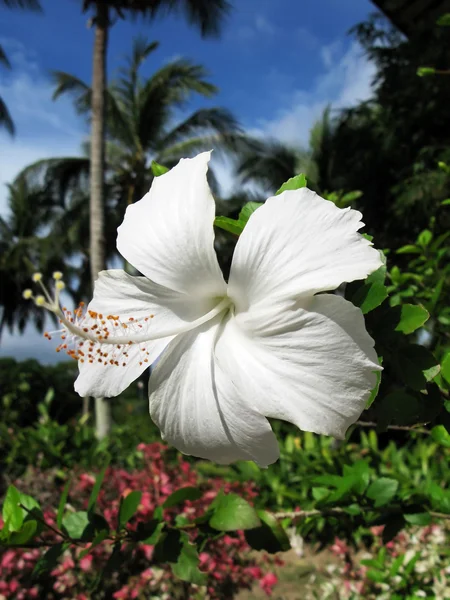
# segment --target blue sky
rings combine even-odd
[[[352,26],[366,18],[375,9],[369,0],[234,0],[235,7],[219,40],[202,40],[198,32],[179,17],[169,16],[147,23],[118,21],[111,30],[108,58],[108,73],[112,76],[130,49],[133,36],[140,34],[161,43],[141,72],[148,74],[173,57],[183,56],[204,65],[210,73],[210,79],[221,91],[209,104],[230,108],[246,129],[263,136],[275,137],[292,144],[307,144],[309,129],[329,102],[336,110],[369,97],[374,69],[355,42],[347,33]],[[87,135],[86,124],[75,114],[69,99],[51,100],[52,86],[49,74],[51,70],[67,71],[86,81],[90,82],[93,30],[87,27],[88,16],[80,13],[81,2],[77,0],[42,0],[45,14],[39,15],[0,8],[0,42],[7,52],[13,67],[12,71],[0,70],[0,94],[8,104],[17,128],[17,137],[13,140],[0,130],[0,215],[6,212],[6,182],[11,181],[20,169],[31,162],[49,156],[78,154],[81,142]],[[53,358],[52,349],[47,351],[33,331],[28,331],[24,337],[6,335],[0,346],[0,355],[41,356],[46,360]],[[232,172],[219,166],[219,174],[224,189],[232,188]]]

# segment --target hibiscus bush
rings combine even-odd
[[[0,553],[0,598],[70,598],[81,600],[92,598],[166,598],[227,598],[259,581],[262,588],[269,593],[276,580],[271,572],[271,559],[256,563],[243,532],[238,529],[240,520],[244,527],[254,525],[257,517],[250,504],[256,496],[256,486],[250,482],[245,486],[215,478],[199,482],[199,476],[189,463],[179,457],[173,461],[167,454],[167,448],[159,443],[140,444],[137,450],[142,460],[142,468],[131,472],[115,467],[108,467],[95,477],[89,473],[76,471],[65,485],[58,471],[32,468],[8,490],[3,507],[2,541],[8,545]],[[62,492],[60,506],[55,511],[54,500],[58,487]],[[28,537],[33,537],[35,542],[27,544]]]

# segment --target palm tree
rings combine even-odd
[[[199,109],[180,121],[176,121],[177,114],[193,93],[209,97],[218,91],[206,78],[207,74],[204,68],[185,59],[178,59],[166,64],[145,81],[140,77],[139,70],[144,61],[158,46],[156,42],[149,43],[144,39],[138,38],[134,41],[132,52],[125,68],[120,69],[120,77],[110,85],[105,94],[106,104],[106,155],[107,159],[106,178],[113,188],[118,204],[115,208],[115,214],[123,215],[126,205],[138,200],[148,191],[153,177],[151,167],[152,160],[170,167],[182,157],[213,147],[217,150],[238,152],[245,143],[245,138],[236,120],[228,110],[218,107]],[[54,98],[70,93],[77,109],[81,114],[90,114],[91,89],[87,84],[67,73],[58,72],[54,74],[56,85]],[[60,179],[53,174],[54,181]]]
[[[0,336],[6,326],[12,331],[16,325],[21,333],[26,325],[31,319],[40,331],[43,326],[43,311],[22,297],[23,290],[30,286],[32,273],[37,269],[46,270],[60,270],[64,260],[55,250],[57,245],[53,236],[48,234],[47,224],[51,221],[53,207],[42,187],[31,187],[23,177],[9,186],[8,208],[9,212],[6,218],[0,217]]]
[[[0,0],[2,6],[12,9],[17,8],[26,9],[34,11],[41,11],[41,7],[38,0]],[[5,128],[8,133],[13,137],[15,133],[15,128],[14,123],[4,100],[0,96],[0,127]],[[0,63],[8,69],[11,69],[11,65],[5,52],[0,44]]]

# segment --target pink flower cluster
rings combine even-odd
[[[182,583],[174,577],[168,564],[157,564],[153,559],[153,546],[143,544],[123,545],[120,568],[110,573],[96,589],[95,582],[112,554],[112,542],[107,540],[80,557],[86,545],[70,548],[51,571],[37,580],[30,578],[33,568],[45,549],[7,549],[0,552],[0,599],[25,600],[37,598],[83,600],[110,597],[120,600],[160,597],[169,600],[183,592],[185,598],[198,597],[199,590],[196,586]],[[188,486],[200,486],[203,493],[199,500],[185,502],[179,506],[165,510],[166,521],[174,522],[176,516],[181,514],[191,520],[201,516],[220,490],[237,493],[250,501],[258,494],[253,483],[247,482],[245,486],[214,477],[203,482],[193,467],[181,457],[170,460],[166,447],[159,443],[137,446],[142,453],[144,468],[131,472],[115,467],[108,468],[97,502],[97,512],[104,516],[113,530],[117,525],[120,498],[135,490],[142,491],[142,498],[136,514],[128,526],[133,530],[151,519],[154,511],[175,490]],[[277,581],[276,576],[270,572],[271,563],[268,558],[257,563],[242,532],[207,541],[200,554],[200,569],[207,574],[207,586],[204,598],[210,600],[233,596],[239,589],[250,588],[257,580],[265,593],[270,594]],[[55,524],[55,508],[45,508],[45,502],[57,503],[61,492],[55,490],[52,472],[34,470],[30,478],[16,483],[19,489],[36,497],[44,507],[44,516],[48,522]],[[85,510],[95,479],[90,473],[76,474],[68,502],[78,510]],[[45,534],[48,539],[55,540],[57,535],[50,532]],[[194,530],[190,535],[193,542],[198,534]],[[190,591],[186,596],[186,585]]]

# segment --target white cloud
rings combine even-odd
[[[12,65],[12,71],[3,73],[0,85],[0,95],[8,106],[16,126],[16,137],[12,140],[5,131],[0,130],[0,214],[6,214],[7,190],[5,184],[11,182],[24,167],[41,158],[79,154],[81,142],[86,132],[86,127],[82,120],[75,112],[69,98],[62,98],[57,101],[52,101],[53,85],[50,77],[38,64],[35,54],[19,42],[8,38],[0,38],[0,42],[7,54]]]
[[[310,90],[298,89],[290,92],[289,98],[285,98],[285,106],[279,110],[273,119],[262,120],[252,132],[257,135],[270,136],[286,143],[297,146],[307,144],[310,130],[313,124],[320,116],[327,105],[331,103],[332,109],[339,109],[351,106],[372,96],[371,83],[375,74],[375,67],[363,54],[361,48],[354,42],[344,53],[339,44],[333,44],[322,48],[321,54],[326,70],[323,74],[319,75]]]

